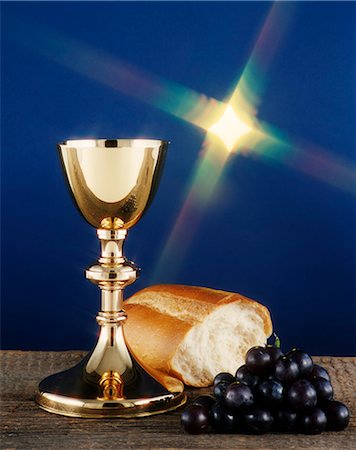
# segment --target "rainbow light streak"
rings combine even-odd
[[[303,173],[333,186],[354,195],[356,194],[356,163],[351,160],[333,155],[318,147],[307,142],[297,141],[293,142],[284,137],[281,131],[267,124],[260,124],[264,138],[257,140],[252,153],[257,156],[262,156],[264,161],[273,163],[278,162]]]
[[[220,116],[225,104],[172,81],[159,77],[112,56],[88,44],[84,44],[46,27],[39,23],[21,21],[22,35],[16,34],[11,36],[12,40],[25,47],[58,64],[120,92],[156,107],[170,114],[206,130]],[[22,40],[21,35],[30,36],[27,40]],[[16,19],[16,24],[18,29],[20,20]]]
[[[285,8],[278,4],[274,4],[263,26],[248,62],[228,102],[220,113],[220,117],[207,128],[208,133],[204,143],[205,150],[191,181],[187,196],[153,274],[152,282],[163,278],[167,280],[173,279],[182,263],[193,238],[193,234],[203,216],[210,199],[223,173],[224,167],[230,153],[248,149],[252,150],[270,137],[259,125],[255,118],[265,77],[263,76],[287,28],[288,23],[291,17],[292,8]],[[210,163],[215,160],[215,164]]]
[[[81,43],[36,23],[22,22],[21,27],[23,34],[32,38],[25,41],[17,34],[11,37],[18,43],[65,67],[122,93],[142,101],[203,129],[207,132],[195,170],[186,189],[186,198],[154,273],[153,279],[161,278],[164,271],[167,279],[177,272],[184,258],[190,243],[223,173],[226,162],[237,152],[242,155],[256,155],[267,161],[281,163],[351,193],[355,194],[355,164],[304,143],[300,146],[294,145],[277,129],[256,119],[258,106],[260,102],[268,67],[283,38],[293,14],[294,6],[289,3],[278,2],[273,5],[258,37],[250,57],[232,93],[228,102],[222,102],[136,67],[86,44]]]
[[[287,138],[277,138],[282,132],[254,119],[260,99],[266,70],[281,40],[291,18],[294,6],[276,2],[272,7],[241,77],[232,95],[228,104],[206,96],[172,81],[161,78],[111,56],[91,46],[80,43],[38,23],[25,21],[16,18],[17,30],[19,21],[24,35],[29,37],[25,40],[17,33],[10,37],[22,46],[26,46],[30,49],[55,62],[109,87],[145,102],[201,128],[206,131],[216,123],[230,104],[244,122],[254,129],[249,138],[240,140],[239,151],[248,148],[250,154],[255,153],[268,160],[271,159],[288,165],[348,191],[354,193],[354,164],[349,161],[338,159],[319,148],[313,156],[309,150],[296,149],[294,145],[289,143]],[[217,139],[215,143],[218,148],[213,160],[228,160],[223,147]],[[207,147],[205,143],[201,159],[215,152],[206,150]],[[327,177],[317,170],[318,163],[327,170]],[[296,157],[296,153],[301,153],[301,158]],[[192,186],[194,175],[188,186]],[[196,173],[200,172],[197,164]],[[291,158],[286,157],[289,151]],[[298,162],[293,166],[294,160]]]

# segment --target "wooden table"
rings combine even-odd
[[[206,434],[195,436],[184,434],[180,427],[180,411],[138,419],[81,419],[59,416],[42,411],[32,400],[38,383],[43,377],[71,366],[83,356],[83,352],[76,351],[62,352],[39,352],[1,351],[0,355],[1,373],[1,432],[0,449],[95,449],[108,448],[125,450],[132,448],[214,448],[225,449],[229,448],[274,449],[337,449],[356,448],[356,440],[355,436],[356,420],[352,418],[348,427],[345,431],[337,433],[326,432],[316,436],[279,434],[268,434],[261,436]],[[351,413],[355,414],[356,410],[355,394],[356,390],[356,358],[324,357],[316,357],[315,361],[320,363],[328,369],[332,379],[336,398],[349,406]],[[188,389],[189,398],[193,398],[198,394],[209,391],[209,389]]]

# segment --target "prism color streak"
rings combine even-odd
[[[273,54],[277,51],[277,47],[286,31],[286,24],[290,19],[291,9],[280,3],[272,7],[248,62],[224,112],[215,124],[208,128],[209,132],[220,138],[221,142],[215,140],[202,155],[188,192],[187,197],[162,254],[155,272],[153,282],[159,280],[163,275],[169,277],[175,276],[184,260],[195,230],[202,219],[199,215],[203,215],[209,199],[218,183],[219,178],[222,174],[227,155],[221,163],[221,157],[211,155],[219,152],[223,153],[224,149],[215,150],[223,145],[229,153],[233,151],[238,152],[245,149],[244,154],[252,152],[263,158],[288,165],[320,180],[332,184],[336,187],[356,194],[356,164],[346,161],[339,161],[328,155],[327,151],[315,150],[309,145],[309,149],[299,148],[295,145],[277,137],[281,133],[268,125],[254,125],[251,118],[252,114],[257,116],[257,106],[261,101],[259,97],[262,93],[263,75],[272,61]],[[234,115],[234,107],[246,116],[245,122]],[[212,139],[208,134],[207,139]]]
[[[49,59],[126,95],[136,98],[203,129],[208,132],[196,170],[187,188],[186,200],[174,226],[154,272],[151,281],[157,281],[164,276],[172,277],[177,274],[196,231],[222,174],[229,156],[224,153],[237,153],[245,149],[244,154],[247,155],[251,152],[267,160],[287,165],[319,180],[331,184],[336,187],[356,194],[356,170],[354,164],[331,156],[325,150],[315,151],[310,144],[299,148],[291,143],[277,137],[282,133],[267,124],[262,125],[257,120],[258,106],[262,100],[265,75],[284,36],[288,31],[288,25],[293,18],[293,7],[277,2],[272,7],[262,28],[251,55],[228,102],[224,103],[188,88],[145,71],[86,44],[81,43],[51,30],[32,25],[35,30],[32,43],[33,49]]]
[[[35,23],[22,25],[24,29],[32,28],[32,41],[20,43],[51,60],[122,93],[145,102],[194,125],[219,136],[214,130],[222,117],[227,116],[227,132],[236,126],[231,116],[237,115],[241,128],[241,138],[250,131],[248,139],[243,139],[239,143],[239,131],[236,138],[231,138],[226,141],[222,137],[222,142],[229,152],[247,148],[249,152],[255,152],[263,157],[265,153],[257,149],[276,145],[274,138],[282,133],[266,123],[263,130],[255,118],[263,90],[264,76],[273,57],[292,17],[293,7],[277,2],[271,9],[244,70],[228,102],[224,103],[176,83],[145,71],[89,45],[81,43]],[[338,178],[341,164],[350,175],[336,186],[356,193],[355,181],[356,171],[350,167],[350,162],[339,159],[334,163],[325,150],[322,159],[327,160],[328,167],[336,166],[335,177],[330,177],[329,172],[325,177],[321,174],[315,174],[317,178],[334,183],[333,178]],[[300,151],[287,141],[279,143],[291,152]],[[215,140],[214,145],[221,146],[221,142]],[[295,170],[303,170],[296,163]],[[314,171],[305,171],[314,176]],[[285,162],[283,156],[279,162]],[[266,145],[265,139],[271,143]]]

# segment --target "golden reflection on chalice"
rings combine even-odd
[[[153,198],[158,186],[166,154],[168,143],[160,140],[139,139],[69,140],[57,146],[70,190],[79,210],[89,224],[95,227],[101,244],[101,255],[97,262],[86,270],[86,277],[101,289],[101,308],[96,318],[100,328],[99,336],[96,345],[80,363],[65,371],[47,377],[40,383],[36,401],[46,411],[69,416],[84,417],[136,417],[160,413],[177,408],[186,401],[183,384],[174,378],[147,369],[142,362],[135,359],[126,344],[123,329],[127,317],[123,307],[123,288],[137,280],[139,269],[123,256],[123,244],[128,230],[140,220]]]

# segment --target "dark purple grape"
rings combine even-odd
[[[241,382],[247,385],[253,390],[256,388],[259,382],[259,377],[255,375],[252,374],[248,369],[246,365],[243,365],[237,370],[236,375],[236,380]]]
[[[262,434],[266,433],[271,430],[273,422],[273,417],[269,410],[261,407],[255,407],[243,416],[243,431],[250,434]]]
[[[232,433],[237,431],[239,426],[239,421],[238,417],[226,409],[222,402],[217,402],[212,408],[210,412],[210,423],[214,431],[221,433]]]
[[[306,353],[298,349],[295,348],[286,354],[287,358],[297,363],[299,368],[301,378],[306,378],[311,374],[313,367],[313,361],[309,354]]]
[[[283,383],[288,384],[293,382],[298,379],[300,373],[299,368],[297,363],[293,361],[286,357],[281,357],[275,364],[275,369],[274,374],[277,379]]]
[[[250,348],[246,355],[246,365],[249,371],[253,374],[259,376],[267,374],[271,370],[272,362],[271,357],[265,348],[258,346]]]
[[[214,386],[220,383],[220,382],[229,383],[229,384],[234,382],[235,381],[235,377],[231,374],[226,372],[221,372],[215,376],[213,384]]]
[[[225,395],[225,394],[227,387],[232,383],[224,382],[222,381],[214,386],[213,391],[213,393],[217,401],[223,400]]]
[[[258,392],[258,398],[263,405],[272,409],[281,404],[283,399],[284,389],[282,384],[276,380],[266,380],[259,385]]]
[[[322,433],[325,429],[327,424],[327,418],[325,414],[320,408],[315,408],[310,411],[303,413],[300,418],[300,431],[305,434],[318,434]]]
[[[333,388],[330,382],[330,381],[327,380],[321,377],[314,377],[314,378],[310,380],[314,387],[317,393],[317,398],[319,403],[322,403],[326,401],[334,399],[333,398]]]
[[[315,377],[320,377],[330,381],[330,377],[329,374],[325,368],[317,364],[314,364],[310,376],[310,378]]]
[[[254,401],[254,397],[251,388],[238,380],[237,382],[230,384],[226,390],[225,394],[225,398],[224,402],[227,408],[232,411],[244,411],[251,407]]]
[[[283,353],[281,349],[273,345],[269,344],[265,346],[266,349],[268,354],[270,355],[272,363],[274,363],[280,358],[283,356]]]
[[[274,424],[274,429],[278,431],[285,432],[293,432],[297,430],[298,420],[297,422],[298,417],[296,412],[287,407],[282,406],[276,413],[274,419],[275,419]]]
[[[215,403],[215,399],[210,395],[203,395],[199,396],[194,400],[193,404],[198,404],[206,408],[208,412],[209,412],[211,408]]]
[[[192,404],[185,409],[181,416],[181,423],[183,428],[187,433],[194,434],[200,434],[204,432],[209,426],[209,414],[205,407],[201,405],[196,404]]]
[[[317,403],[317,393],[313,385],[307,380],[302,379],[293,383],[290,387],[287,392],[287,399],[290,407],[298,411],[303,411],[314,408]]]
[[[350,416],[348,408],[342,403],[338,401],[330,401],[323,405],[323,410],[327,418],[327,429],[331,431],[340,431],[346,428],[349,422]]]

